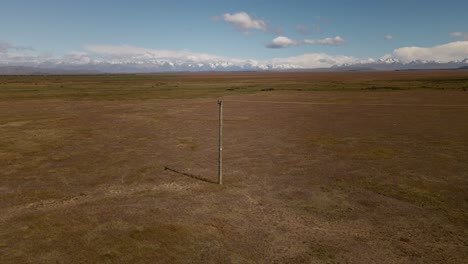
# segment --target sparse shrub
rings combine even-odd
[[[265,88],[261,89],[261,91],[272,91],[275,89],[273,88]]]

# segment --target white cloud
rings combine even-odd
[[[333,38],[318,39],[314,40],[314,39],[311,40],[307,39],[302,42],[305,44],[315,44],[324,45],[339,46],[344,44],[345,42],[345,41],[342,37],[338,36],[337,36]]]
[[[227,13],[222,15],[222,19],[226,22],[232,25],[238,30],[246,34],[250,34],[249,30],[254,29],[263,31],[267,31],[267,22],[263,20],[257,20],[252,18],[248,13],[244,12],[240,12],[231,14]]]
[[[391,54],[386,54],[379,59],[381,60],[388,60],[393,58],[393,55]]]
[[[451,37],[458,37],[463,39],[464,40],[468,40],[468,32],[453,32],[448,35]]]
[[[384,39],[387,40],[392,40],[394,37],[391,35],[388,34],[384,36]]]
[[[337,46],[345,44],[345,40],[339,36],[333,37],[335,38],[315,39],[306,39],[301,41],[288,38],[288,37],[283,36],[279,36],[275,38],[272,41],[266,45],[266,47],[271,48],[286,48],[290,46],[307,45],[305,44],[314,45],[324,45]]]
[[[270,43],[266,45],[266,47],[271,48],[285,48],[294,45],[299,45],[300,43],[299,41],[293,40],[287,37],[283,36],[279,36],[275,38],[274,38]]]
[[[393,55],[397,58],[404,62],[408,62],[418,60],[432,61],[441,62],[447,62],[461,60],[468,58],[468,41],[457,41],[450,43],[427,48],[421,47],[404,47],[397,49],[393,51]]]

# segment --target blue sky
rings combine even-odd
[[[429,48],[454,42],[465,42],[468,38],[468,1],[417,1],[413,0],[399,1],[272,1],[251,0],[246,1],[199,0],[187,1],[124,1],[52,0],[32,1],[17,0],[0,2],[0,41],[11,47],[31,47],[35,51],[10,47],[8,52],[18,54],[22,50],[30,55],[63,56],[71,52],[100,53],[102,49],[88,49],[89,46],[112,47],[127,46],[156,50],[179,50],[237,59],[268,60],[312,54],[326,54],[332,56],[346,56],[362,59],[372,58],[377,59],[400,48],[409,47]],[[464,45],[458,48],[459,56],[468,55]],[[242,20],[241,13],[248,14],[249,21]],[[338,36],[342,40],[335,41]]]

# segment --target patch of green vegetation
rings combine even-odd
[[[261,91],[273,91],[276,89],[272,88],[265,88],[261,89]]]

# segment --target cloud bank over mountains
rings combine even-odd
[[[446,62],[462,60],[468,58],[468,41],[457,41],[450,43],[427,48],[423,47],[405,47],[394,50],[393,56],[403,62],[409,62],[418,60],[421,61],[427,61]]]
[[[72,52],[60,57],[46,56],[26,54],[22,55],[20,54],[0,53],[0,64],[14,65],[54,67],[63,66],[81,66],[92,65],[96,66],[103,65],[125,65],[146,70],[194,70],[267,70],[300,69],[320,68],[324,68],[336,65],[355,63],[360,63],[372,61],[371,59],[361,59],[350,56],[338,55],[330,55],[323,53],[311,53],[298,56],[279,58],[274,58],[270,60],[262,60],[230,58],[202,53],[195,53],[188,50],[158,50],[132,46],[98,45],[86,45],[83,51]]]
[[[396,49],[391,53],[379,59],[369,58],[360,58],[344,55],[332,55],[324,53],[308,53],[296,56],[282,57],[264,60],[230,58],[204,53],[198,53],[187,50],[162,50],[124,45],[84,45],[83,50],[68,53],[62,56],[54,56],[50,54],[41,54],[31,48],[15,46],[6,42],[0,42],[0,65],[44,67],[66,69],[83,69],[107,72],[146,72],[169,71],[225,71],[248,70],[293,70],[325,68],[347,65],[359,65],[377,63],[399,63],[403,64],[417,61],[421,63],[428,62],[437,63],[460,62],[468,58],[468,41],[457,41],[449,43],[430,47],[404,47]],[[308,44],[333,45],[332,43],[342,41],[340,37],[329,39],[303,41],[297,42],[288,38],[277,37],[273,43],[281,47],[286,47],[292,45],[304,45]]]

